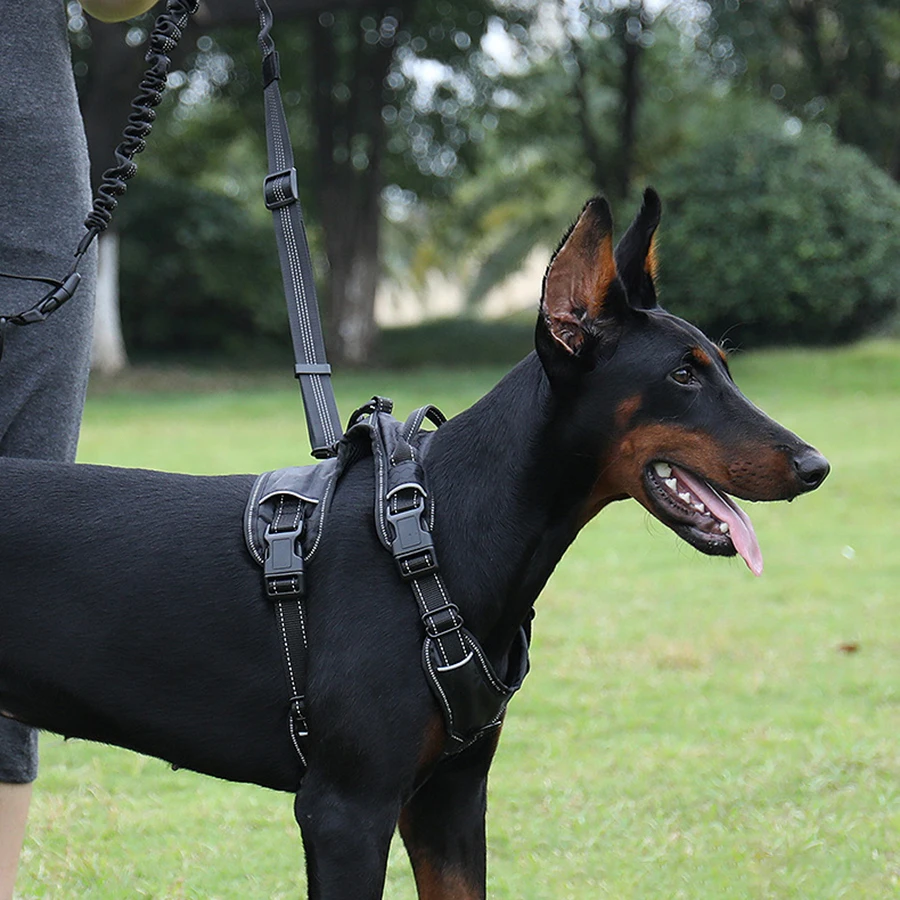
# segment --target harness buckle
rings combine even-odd
[[[424,493],[420,490],[416,505],[408,509],[393,512],[389,506],[385,515],[394,529],[394,538],[391,544],[391,550],[397,564],[401,577],[405,581],[410,581],[438,570],[437,559],[431,534],[424,526],[422,521],[425,511]]]
[[[304,592],[304,560],[298,544],[302,531],[302,520],[296,529],[280,532],[273,531],[271,525],[267,527],[264,537],[267,549],[264,564],[264,578],[267,596],[273,599],[289,599],[301,596]]]
[[[265,206],[270,210],[275,210],[293,203],[299,199],[297,174],[296,169],[292,168],[270,174],[264,179],[264,196]]]

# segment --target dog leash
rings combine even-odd
[[[295,376],[299,382],[314,457],[321,459],[334,456],[342,431],[331,380],[331,368],[327,363],[308,243],[299,200],[292,148],[279,86],[280,68],[279,56],[270,33],[273,17],[266,0],[255,0],[260,22],[259,43],[262,53],[265,116],[269,172],[264,181],[265,206],[272,212],[295,357]]]
[[[298,196],[297,176],[286,118],[278,84],[280,73],[279,57],[270,34],[273,17],[266,0],[254,0],[260,22],[259,43],[261,47],[268,160],[268,172],[264,184],[264,200],[273,217],[295,359],[294,374],[298,378],[314,458],[334,457],[342,432],[326,355],[307,237]],[[48,284],[51,288],[33,307],[9,316],[0,316],[0,359],[3,353],[6,331],[10,325],[22,326],[41,322],[74,296],[81,279],[78,267],[94,239],[108,227],[118,202],[138,168],[133,157],[144,149],[164,90],[171,63],[170,55],[199,5],[199,0],[167,0],[166,9],[157,19],[148,41],[147,66],[119,145],[115,149],[116,165],[105,171],[85,223],[86,232],[76,248],[74,264],[63,279],[0,273],[0,277]]]

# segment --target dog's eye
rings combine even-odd
[[[688,385],[695,381],[693,369],[689,366],[682,366],[671,373],[670,377],[677,383],[683,385]]]

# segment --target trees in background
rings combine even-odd
[[[492,5],[486,0],[397,0],[386,3],[283,0],[273,5],[280,18],[274,35],[282,58],[282,86],[295,141],[305,205],[319,227],[325,313],[331,352],[336,361],[359,365],[370,359],[375,339],[374,302],[379,273],[383,191],[389,179],[420,195],[431,193],[432,183],[455,170],[474,136],[458,112],[463,103],[456,93],[469,89],[452,78],[453,69],[465,65],[484,34]],[[205,33],[197,42],[200,52],[187,58],[188,73],[176,75],[182,97],[168,104],[150,144],[154,149],[165,143],[169,156],[155,155],[157,171],[181,169],[172,157],[193,157],[195,179],[211,181],[200,162],[205,155],[214,170],[221,169],[221,159],[180,141],[190,120],[205,122],[229,120],[235,128],[228,142],[244,143],[248,132],[255,134],[260,154],[264,154],[254,4],[208,4],[200,18]],[[120,60],[123,69],[138,59],[133,50],[129,55],[124,43],[139,44],[145,24],[113,29],[91,26],[99,56],[82,60],[84,108],[95,160],[105,160],[116,139],[115,112],[124,108],[103,69]],[[245,180],[233,171],[225,183],[232,192],[246,191]],[[136,83],[137,75],[113,79],[118,86]],[[130,286],[129,295],[144,290],[140,282]],[[203,142],[205,137],[192,127],[191,138]],[[95,119],[91,111],[104,108],[108,114]],[[209,106],[220,107],[223,114],[209,115]],[[123,265],[130,259],[125,247]]]
[[[848,177],[875,184],[863,161],[833,152],[834,140],[855,145],[894,178],[900,168],[900,2],[867,0],[736,0],[645,2],[641,0],[497,0],[396,0],[390,3],[278,0],[275,36],[283,61],[282,88],[291,122],[304,205],[321,282],[330,352],[339,361],[364,365],[374,353],[374,292],[385,267],[414,284],[433,266],[465,279],[472,303],[518,267],[535,245],[553,245],[587,195],[603,190],[625,217],[641,185],[657,179],[674,197],[662,232],[673,240],[670,296],[677,297],[683,241],[692,240],[698,254],[715,255],[698,217],[679,218],[688,207],[684,184],[711,203],[735,206],[746,187],[727,165],[721,137],[740,129],[749,147],[778,146],[780,210],[796,207],[817,186],[799,177],[801,161],[836,172],[829,189]],[[180,66],[135,186],[122,250],[124,313],[131,347],[154,353],[163,347],[221,352],[275,339],[282,326],[277,261],[260,195],[264,151],[253,6],[248,0],[210,2]],[[124,113],[121,86],[136,84],[139,56],[124,43],[140,44],[140,23],[103,38],[94,32],[96,56],[86,57],[85,105],[96,162],[103,168]],[[750,216],[739,229],[716,236],[718,258],[740,253],[739,242],[753,242],[772,221]],[[844,297],[861,297],[860,323],[869,323],[891,306],[888,293],[848,287]],[[870,233],[861,206],[853,201],[840,211],[845,234]],[[794,241],[767,243],[765,266],[806,251]],[[733,196],[705,194],[704,187],[735,177]],[[894,200],[888,184],[880,222],[887,230]],[[204,326],[184,327],[188,308],[209,319]],[[797,303],[798,281],[782,301]],[[818,290],[808,277],[802,290]]]
[[[762,3],[739,0],[720,0],[714,3],[697,47],[712,73],[770,99],[789,114],[859,148],[896,180],[900,175],[900,4],[895,0],[772,0]]]

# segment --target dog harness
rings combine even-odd
[[[379,541],[394,557],[400,579],[411,586],[423,625],[422,661],[424,674],[442,712],[447,732],[446,755],[457,753],[499,727],[510,698],[519,689],[528,670],[529,630],[522,626],[505,661],[506,683],[497,676],[476,638],[466,629],[458,606],[452,602],[442,578],[432,537],[436,505],[427,490],[424,464],[433,431],[422,429],[426,418],[438,427],[447,420],[433,405],[419,408],[403,424],[392,416],[392,401],[378,396],[352,415],[349,428],[337,446],[337,456],[309,466],[279,469],[260,475],[253,486],[244,517],[244,535],[250,554],[262,568],[266,595],[274,604],[283,652],[282,656],[289,697],[287,717],[290,735],[304,768],[307,764],[304,745],[309,732],[306,716],[306,665],[308,642],[305,611],[305,567],[313,565],[325,532],[330,505],[340,478],[348,468],[371,455],[375,469],[374,522]]]

